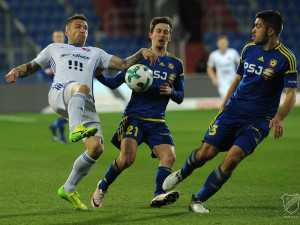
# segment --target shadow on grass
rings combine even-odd
[[[32,212],[20,213],[16,213],[4,215],[0,215],[0,219],[15,218],[13,219],[24,217],[37,216],[54,215],[65,214],[69,214],[70,212],[70,210],[68,209],[63,210],[59,209],[61,210],[46,211],[40,212],[42,211],[36,212]],[[80,212],[79,210],[78,212]]]
[[[165,211],[158,213],[152,213],[151,211],[151,215],[147,214],[148,213],[135,214],[133,215],[124,213],[120,214],[116,213],[115,215],[105,216],[101,215],[101,218],[97,218],[80,222],[79,221],[70,223],[65,223],[65,222],[62,224],[69,225],[83,225],[88,224],[86,225],[95,224],[147,224],[157,224],[164,223],[161,221],[165,221],[171,218],[175,219],[175,221],[177,217],[178,219],[182,216],[190,213],[189,211],[183,212],[172,213],[168,213]],[[51,225],[59,225],[63,223],[57,223],[53,224]]]
[[[241,211],[245,210],[249,211],[252,210],[267,210],[272,211],[276,210],[280,210],[284,209],[282,207],[274,206],[270,206],[256,205],[248,206],[250,205],[244,206],[238,206],[234,205],[236,206],[217,206],[216,209],[219,210],[225,210],[229,211],[233,210],[237,210]],[[213,207],[211,211],[215,210],[214,209]]]

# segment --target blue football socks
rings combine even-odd
[[[64,125],[67,121],[66,119],[62,118],[58,118],[56,123],[59,130],[60,135],[60,139],[61,141],[65,141],[65,137],[64,132],[65,128]]]
[[[182,169],[181,168],[182,178],[184,179],[190,175],[193,171],[195,169],[205,165],[197,161],[196,156],[198,149],[194,149],[186,161]]]
[[[108,188],[111,183],[121,174],[122,170],[119,169],[117,165],[116,160],[112,162],[104,177],[100,183],[99,185],[99,189],[102,189],[102,191],[107,191]]]
[[[166,193],[163,189],[162,187],[163,183],[167,176],[169,176],[172,172],[172,170],[171,169],[166,167],[161,166],[159,167],[158,167],[156,175],[156,184],[155,188],[154,197],[155,197],[160,194],[165,193]]]
[[[219,190],[222,186],[229,178],[226,177],[221,170],[220,166],[214,170],[208,177],[205,183],[201,189],[195,196],[195,197],[199,197],[202,202],[203,200],[203,202],[207,200]]]

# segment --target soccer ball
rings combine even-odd
[[[132,66],[127,70],[125,77],[126,84],[127,84],[129,88],[136,92],[141,92],[145,91],[151,87],[153,80],[153,71],[146,66],[141,64],[137,64]]]

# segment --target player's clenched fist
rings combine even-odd
[[[12,83],[16,81],[19,75],[19,71],[18,73],[17,68],[16,70],[15,68],[11,70],[5,77],[5,78],[8,83]]]

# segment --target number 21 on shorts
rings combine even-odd
[[[133,130],[135,130],[134,133],[135,138],[136,137],[138,133],[138,127],[136,126],[134,127],[131,125],[127,127],[126,135],[132,135],[133,134]]]

